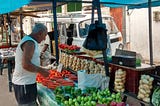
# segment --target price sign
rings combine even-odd
[[[61,72],[63,67],[63,64],[61,63],[59,63],[57,70],[59,72]]]

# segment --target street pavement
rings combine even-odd
[[[8,75],[7,71],[8,73],[7,69],[3,69],[3,75],[0,75],[0,106],[17,106],[16,99],[15,101],[14,92],[12,88],[12,92],[9,92],[8,79]]]

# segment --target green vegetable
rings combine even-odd
[[[80,96],[82,92],[81,89],[76,89],[74,92],[74,93],[76,96]]]
[[[64,86],[64,89],[65,93],[71,93],[72,87],[70,86]]]
[[[63,92],[63,91],[62,87],[56,87],[56,89],[54,91],[55,94],[62,94]]]
[[[160,106],[160,87],[157,87],[154,91],[152,95],[152,104],[155,106]]]
[[[59,104],[63,101],[65,100],[63,95],[56,95],[55,98],[58,104]]]

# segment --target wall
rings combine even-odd
[[[141,54],[145,60],[150,60],[150,56],[149,41],[149,34],[148,13],[148,9],[132,9],[134,10],[129,10],[129,12],[127,13],[131,14],[126,16],[126,21],[127,41],[130,42],[130,49],[137,52]],[[158,62],[160,62],[160,55],[159,57],[160,49],[160,33],[159,35],[160,22],[154,22],[152,17],[152,32],[153,50],[153,61],[157,63]],[[152,11],[158,10],[159,12],[160,8],[160,7],[152,8]],[[152,16],[153,18],[153,13]]]
[[[121,8],[110,8],[110,14],[114,19],[114,20],[117,25],[117,26],[121,33],[122,33],[122,23],[123,15],[123,11],[122,13],[123,9]]]

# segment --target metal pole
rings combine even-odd
[[[10,15],[11,14],[7,13],[7,17],[8,25],[8,29],[9,35],[8,33],[9,39],[9,47],[13,46],[12,45],[11,40],[11,22]]]
[[[57,4],[56,0],[53,0],[52,3],[53,7],[52,5],[53,9],[53,13],[54,21],[54,35],[53,35],[55,40],[55,44],[56,56],[56,62],[58,65],[59,61],[59,55],[58,42],[58,35],[57,31],[58,33],[57,28],[57,23],[56,10],[56,2]]]
[[[22,40],[23,36],[23,21],[22,23],[23,17],[22,13],[23,9],[21,8],[20,8],[20,36]]]
[[[102,51],[103,55],[104,64],[105,68],[105,72],[106,76],[110,77],[108,76],[110,76],[109,73],[109,65],[106,54],[106,49]],[[95,2],[97,6],[98,20],[101,25],[102,23],[102,18],[101,13],[100,0],[99,0],[95,1]],[[107,38],[105,41],[107,42]],[[92,14],[94,14],[93,12]],[[94,18],[93,16],[92,18]],[[93,3],[94,3],[94,2],[93,1]],[[92,6],[92,8],[93,8],[93,7]]]
[[[148,0],[148,12],[149,16],[148,14],[149,22],[149,40],[150,54],[150,65],[153,65],[153,54],[152,41],[152,13],[151,4],[151,0]]]
[[[127,41],[126,40],[126,7],[121,8],[123,9],[122,12],[123,10],[122,17],[123,17],[122,24],[122,34],[123,38],[123,42],[125,45]]]

